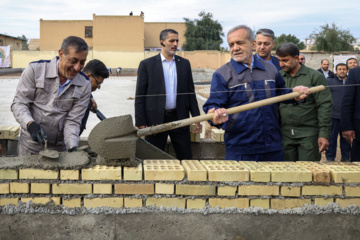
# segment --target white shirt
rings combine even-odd
[[[174,55],[171,61],[168,60],[160,53],[162,64],[165,82],[166,94],[166,100],[165,109],[167,110],[176,109],[177,85],[177,73],[176,68],[175,57]]]

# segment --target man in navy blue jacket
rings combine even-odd
[[[274,32],[270,29],[259,29],[256,33],[256,52],[255,56],[259,59],[266,61],[273,64],[277,69],[279,72],[282,68],[280,66],[278,58],[271,55],[271,51],[272,51],[275,45],[274,38]]]
[[[253,33],[251,29],[244,25],[240,25],[231,29],[228,33],[227,38],[232,59],[216,71],[213,76],[210,96],[203,106],[204,112],[208,113],[215,112],[212,124],[225,129],[225,160],[273,161],[279,161],[284,160],[281,138],[281,132],[279,124],[278,104],[274,104],[234,114],[228,116],[225,108],[229,108],[284,94],[291,92],[291,90],[286,88],[284,80],[273,64],[263,61],[252,55],[252,51],[255,47],[255,41]],[[295,100],[299,101],[305,98],[309,92],[307,87],[297,86],[293,90],[303,94]]]
[[[341,120],[342,136],[352,145],[351,150],[351,161],[360,161],[360,66],[350,70],[345,86],[341,111]]]

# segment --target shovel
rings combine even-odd
[[[51,150],[47,149],[47,139],[44,139],[45,143],[45,145],[44,150],[40,151],[39,154],[46,157],[50,158],[55,159],[59,158],[59,152],[54,150]]]
[[[131,115],[127,115],[105,119],[95,126],[88,137],[88,143],[92,150],[101,156],[108,159],[118,159],[131,158],[135,157],[136,147],[136,142],[138,137],[151,135],[162,132],[190,125],[194,123],[205,121],[213,119],[214,113],[208,113],[208,114],[158,125],[137,130],[133,124]],[[243,105],[227,109],[228,115],[244,111],[292,99],[301,96],[297,91],[292,93],[286,94]],[[322,91],[326,88],[322,85],[310,88],[311,93]]]

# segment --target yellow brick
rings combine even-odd
[[[250,181],[257,182],[270,182],[271,180],[270,171],[264,167],[264,166],[259,163],[252,161],[239,161],[238,163],[242,166],[249,170],[250,174]]]
[[[52,187],[52,193],[55,194],[91,194],[92,192],[92,184],[53,184]]]
[[[197,160],[182,160],[181,163],[184,168],[188,181],[207,181],[207,172],[206,170],[201,163]]]
[[[220,196],[235,196],[236,194],[237,187],[231,186],[219,186],[217,191],[217,195]]]
[[[168,184],[156,183],[155,186],[155,193],[158,194],[174,194],[174,184]]]
[[[306,204],[311,205],[311,199],[271,199],[271,208],[274,209],[288,209],[301,207],[305,205]]]
[[[274,182],[311,182],[312,180],[312,172],[300,165],[293,162],[261,162],[261,164],[265,166],[271,173],[271,181]]]
[[[109,166],[97,165],[92,168],[86,169],[82,169],[81,174],[82,172],[82,180],[121,180],[122,178],[122,171],[121,167],[115,167]]]
[[[205,168],[208,172],[208,180],[211,181],[249,181],[249,171],[243,167],[238,163],[235,161],[230,161],[210,160],[200,160],[201,163]]]
[[[80,208],[81,206],[81,198],[76,198],[72,199],[63,199],[62,202],[63,206],[70,208],[76,208],[76,207]]]
[[[140,198],[124,198],[124,207],[127,208],[131,208],[142,207],[142,199]]]
[[[10,185],[10,193],[29,193],[29,184],[27,183],[21,183],[11,182]]]
[[[158,198],[148,197],[146,200],[146,206],[152,206],[170,208],[176,207],[179,208],[184,208],[185,210],[186,199],[174,198]]]
[[[93,184],[93,193],[96,194],[112,194],[112,184]]]
[[[150,194],[154,194],[154,184],[115,184],[115,194],[145,194],[143,195]]]
[[[206,200],[204,199],[187,199],[186,202],[186,208],[189,209],[200,209],[205,207],[206,205]]]
[[[54,203],[54,205],[60,205],[60,197],[50,197],[52,198],[44,197],[36,197],[34,198],[21,198],[21,202],[24,202],[25,203],[31,200],[33,203],[38,204],[45,204],[51,201],[52,199]]]
[[[58,179],[58,171],[49,170],[37,169],[19,169],[19,179]]]
[[[250,206],[253,207],[259,207],[265,209],[269,209],[270,207],[270,200],[268,199],[251,199],[250,202]]]
[[[143,170],[141,162],[137,167],[124,167],[124,180],[129,181],[139,181],[143,180]]]
[[[220,129],[216,129],[215,128],[211,129],[211,135],[212,139],[216,142],[222,142],[223,140],[224,130]]]
[[[195,142],[195,134],[194,133],[190,133],[190,138],[191,142]]]
[[[207,196],[216,195],[216,186],[214,185],[176,185],[176,194],[179,195],[188,195]]]
[[[20,127],[18,126],[0,126],[0,139],[16,139],[14,138],[18,137],[20,131]]]
[[[31,193],[42,194],[46,194],[50,193],[50,184],[48,183],[31,183]]]
[[[0,169],[0,179],[12,179],[10,180],[18,179],[18,175],[17,170],[5,169]]]
[[[340,186],[303,186],[302,190],[302,194],[305,195],[342,195],[342,187]]]
[[[87,208],[106,207],[118,208],[122,208],[123,206],[123,201],[124,201],[122,197],[117,197],[115,198],[94,198],[90,199],[84,198],[84,207]]]
[[[185,172],[183,167],[180,165],[144,165],[144,180],[157,181],[179,181],[183,180],[185,176]]]
[[[330,170],[332,180],[336,183],[356,183],[360,182],[360,167],[359,165],[350,163],[348,164],[340,162],[341,163],[324,163],[323,166]]]
[[[306,161],[297,161],[296,163],[303,166],[312,172],[313,180],[314,182],[329,183],[330,181],[330,170],[327,169],[318,163],[314,162]]]
[[[63,180],[79,180],[79,170],[60,170],[60,179]]]
[[[0,206],[4,206],[8,204],[11,204],[16,206],[18,202],[19,199],[17,198],[0,198]]]
[[[161,166],[166,165],[181,165],[180,160],[176,160],[171,159],[167,160],[144,160],[143,163],[144,166],[149,165]]]
[[[282,186],[281,189],[281,196],[292,197],[299,197],[300,195],[300,189],[301,189],[300,187],[290,186]]]
[[[269,196],[275,196],[279,195],[279,186],[271,186],[253,185],[243,185],[238,187],[238,195],[241,196],[247,195],[248,196],[258,195]]]
[[[196,133],[198,134],[194,134],[194,142],[200,142],[200,133]]]
[[[360,208],[360,198],[353,198],[351,199],[336,199],[335,202],[341,207],[347,207],[351,205],[359,206]]]
[[[315,205],[322,206],[326,206],[330,203],[333,203],[334,202],[334,198],[326,198],[328,199],[322,198],[315,198],[315,202],[314,200]]]
[[[209,204],[211,208],[219,207],[220,208],[229,208],[233,207],[240,208],[248,208],[249,206],[249,199],[247,198],[229,199],[217,198],[210,198],[209,200]]]
[[[0,184],[0,194],[9,194],[10,192],[9,184],[7,183],[3,183],[5,184]]]
[[[345,187],[345,196],[353,196],[357,197],[360,196],[360,187],[358,186],[356,187]]]

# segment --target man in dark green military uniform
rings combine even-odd
[[[321,158],[321,152],[325,151],[329,144],[328,140],[330,136],[331,126],[332,100],[332,96],[329,88],[326,88],[324,91],[309,95],[304,102],[296,104],[280,104],[281,127],[285,161],[319,161]],[[277,49],[276,53],[282,68],[280,72],[284,79],[287,88],[292,88],[299,85],[310,87],[321,85],[327,86],[327,82],[324,75],[313,69],[307,67],[299,63],[299,49],[294,43],[284,43]]]

